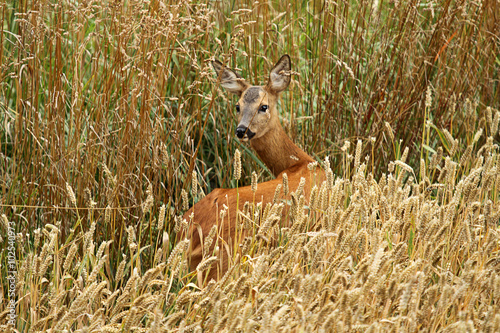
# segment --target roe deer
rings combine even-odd
[[[262,202],[263,206],[273,201],[276,187],[283,182],[283,174],[287,174],[289,188],[295,190],[299,185],[301,178],[305,178],[304,191],[305,198],[309,198],[312,174],[308,169],[308,165],[314,160],[290,140],[281,126],[276,108],[280,93],[286,89],[290,82],[290,59],[288,55],[284,55],[271,70],[268,83],[264,86],[252,86],[237,74],[215,59],[212,64],[219,77],[220,85],[230,92],[239,96],[239,102],[235,105],[239,123],[236,129],[236,136],[243,141],[248,141],[259,157],[276,177],[276,179],[258,184],[255,194],[251,191],[251,186],[241,187],[237,189],[215,189],[184,214],[183,218],[192,223],[187,236],[191,241],[189,256],[190,260],[190,268],[194,271],[202,260],[211,256],[216,242],[219,247],[219,264],[212,265],[207,277],[208,279],[220,277],[227,271],[228,261],[232,258],[230,249],[239,244],[242,239],[235,239],[236,231],[237,211],[242,209],[245,202]],[[204,252],[203,238],[207,237],[213,225],[218,225],[218,238],[213,243],[208,254]],[[225,204],[228,209],[227,215],[221,222],[219,214]],[[319,179],[325,178],[320,171]],[[289,208],[284,208],[283,215],[287,212]]]

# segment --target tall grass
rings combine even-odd
[[[2,229],[7,232],[8,222],[15,222],[18,273],[16,306],[18,331],[94,331],[185,328],[212,330],[333,330],[442,330],[475,329],[496,331],[500,322],[498,308],[498,160],[500,7],[497,1],[356,1],[264,2],[70,1],[4,1],[0,8],[0,108]],[[252,170],[260,172],[260,181],[271,177],[251,150],[233,139],[236,123],[232,100],[217,85],[208,61],[215,56],[256,84],[266,83],[269,68],[285,52],[292,58],[293,83],[281,101],[281,116],[290,137],[318,160],[330,155],[330,166],[337,177],[333,187],[323,190],[321,206],[296,208],[302,222],[295,230],[284,230],[275,248],[247,241],[233,269],[222,281],[198,287],[185,265],[185,242],[175,243],[174,217],[182,212],[182,192],[190,193],[193,175],[197,178],[197,190],[185,200],[188,206],[216,187],[235,187],[231,161],[237,148],[242,152],[242,184],[250,184]],[[1,248],[3,295],[7,295],[6,245]],[[0,318],[5,320],[7,299],[3,297]],[[356,154],[353,147],[360,139],[362,151]]]

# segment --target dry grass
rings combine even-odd
[[[249,204],[242,213],[241,228],[247,228],[248,222],[257,226],[244,242],[229,271],[219,282],[211,281],[204,285],[196,285],[196,272],[188,273],[185,255],[189,240],[182,240],[170,251],[168,233],[164,232],[154,250],[154,260],[146,268],[140,255],[149,248],[138,238],[134,227],[128,227],[123,260],[110,257],[111,242],[96,243],[95,221],[87,232],[76,233],[73,239],[61,241],[60,223],[35,230],[33,246],[22,234],[18,238],[19,244],[27,245],[26,256],[19,264],[18,285],[19,330],[42,331],[68,329],[81,332],[158,331],[172,330],[185,331],[319,331],[474,331],[495,332],[500,329],[500,234],[498,226],[500,215],[499,190],[500,186],[498,145],[493,145],[491,136],[482,147],[473,142],[470,155],[463,155],[459,162],[447,156],[436,162],[437,152],[418,174],[402,158],[389,165],[390,172],[376,181],[362,162],[349,178],[328,179],[311,192],[310,207],[304,206],[304,199],[290,200],[296,193],[280,193],[274,205]],[[292,204],[288,217],[293,221],[293,228],[280,228],[279,210],[285,204]],[[218,258],[207,253],[206,258],[196,270],[203,273]],[[158,224],[150,226],[160,237],[165,209],[161,206]],[[214,228],[205,240],[207,249],[214,241],[222,248]],[[346,148],[344,154],[347,160],[350,152]],[[355,152],[354,160],[363,158]],[[9,219],[4,215],[4,227]]]
[[[1,285],[0,326],[7,323],[8,284],[7,245],[9,221],[15,225],[17,270],[16,307],[18,331],[126,332],[131,331],[367,331],[500,331],[500,212],[498,167],[500,6],[497,1],[412,1],[308,2],[210,3],[150,1],[77,2],[59,1],[1,3],[0,112],[1,123],[0,184],[2,210]],[[242,228],[254,224],[254,234],[244,241],[227,275],[221,281],[196,285],[196,272],[187,272],[185,253],[187,241],[175,242],[175,226],[185,228],[176,216],[215,187],[232,187],[271,177],[250,150],[233,139],[235,123],[231,102],[217,86],[208,61],[213,55],[240,69],[251,82],[262,83],[270,67],[283,52],[291,55],[295,82],[281,101],[283,120],[290,137],[320,160],[331,157],[324,167],[337,175],[313,190],[310,207],[291,197],[297,189],[283,185],[272,208],[250,204],[245,207]],[[280,228],[279,205],[290,205],[291,229]],[[232,173],[235,150],[241,151],[241,179]],[[208,268],[218,253],[208,255],[198,271]],[[215,231],[207,240],[218,242]]]

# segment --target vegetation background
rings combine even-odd
[[[500,324],[498,305],[499,294],[485,302],[468,294],[472,307],[466,311],[453,301],[445,314],[432,312],[432,323],[414,320],[398,304],[408,288],[423,292],[415,302],[424,309],[424,288],[418,289],[412,278],[434,266],[453,268],[451,276],[462,277],[465,263],[482,245],[493,244],[489,255],[476,264],[484,269],[491,258],[498,258],[498,232],[473,231],[474,219],[498,226],[498,177],[485,184],[488,175],[497,171],[500,94],[500,4],[496,1],[445,0],[279,1],[19,1],[0,3],[0,122],[0,201],[2,205],[1,286],[4,296],[8,294],[7,241],[8,221],[15,222],[18,271],[17,292],[17,331],[97,330],[118,331],[165,328],[218,330],[232,327],[224,314],[234,303],[244,308],[251,296],[224,289],[227,285],[256,270],[248,265],[216,286],[197,286],[180,261],[175,266],[175,216],[183,214],[181,191],[192,192],[189,205],[216,187],[236,187],[231,171],[235,149],[243,151],[243,178],[238,185],[249,185],[252,171],[258,171],[260,182],[272,177],[250,149],[233,138],[236,125],[234,99],[219,88],[209,62],[214,56],[255,84],[265,84],[269,70],[282,53],[291,55],[293,74],[291,87],[282,96],[280,111],[285,130],[296,143],[320,161],[329,155],[331,168],[342,184],[345,201],[331,212],[352,212],[353,194],[361,160],[364,175],[377,181],[393,175],[402,189],[413,181],[427,186],[443,183],[442,169],[451,170],[450,161],[458,165],[444,196],[436,187],[414,212],[448,204],[461,180],[472,182],[481,190],[473,197],[462,196],[462,207],[475,206],[467,231],[481,240],[464,252],[416,269],[411,263],[425,259],[428,250],[416,251],[415,234],[407,230],[388,242],[387,258],[398,253],[391,245],[400,242],[410,248],[405,268],[414,267],[417,271],[398,279],[399,289],[377,303],[388,310],[377,316],[364,309],[349,322],[343,319],[347,330],[365,330],[384,319],[395,323],[392,328],[441,330],[456,324],[486,329],[488,322]],[[359,271],[364,258],[379,275],[376,241],[337,260],[339,267],[350,267],[345,292],[370,279]],[[264,330],[276,315],[294,317],[297,307],[287,303],[286,309],[260,303],[257,295],[247,314],[256,326],[246,327],[233,323],[240,331]],[[313,308],[306,307],[307,296],[301,296],[303,311],[343,314],[347,303],[340,296]],[[212,292],[218,288],[225,292],[203,315],[194,296],[176,299],[191,292]],[[313,271],[291,272],[304,281],[338,284],[335,272]],[[283,282],[282,275],[262,279],[270,284],[261,293],[295,289]],[[445,240],[450,241],[462,233],[453,228],[471,212],[458,209]],[[331,329],[305,316],[291,330]],[[0,319],[6,321],[8,297],[2,297]],[[387,267],[387,288],[399,270]],[[495,277],[485,295],[500,291]],[[315,257],[310,254],[296,260],[303,265]],[[375,220],[380,219],[379,201],[373,207]],[[260,248],[251,254],[257,259],[266,252]],[[365,226],[359,225],[350,237],[354,239]],[[394,222],[403,213],[393,206]],[[479,317],[480,310],[491,315],[490,321]],[[346,140],[362,151],[349,151]],[[154,299],[149,305],[139,304],[150,296]],[[325,258],[336,250],[327,248]],[[192,191],[193,175],[198,186]],[[259,285],[259,278],[246,283]]]

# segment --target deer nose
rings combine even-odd
[[[244,136],[247,130],[247,128],[243,126],[239,126],[238,128],[237,126],[236,132],[236,136],[240,139],[242,139]]]

